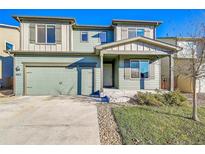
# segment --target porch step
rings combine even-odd
[[[110,102],[110,98],[106,95],[105,95],[99,91],[96,92],[91,95],[94,99],[96,102],[109,103]]]

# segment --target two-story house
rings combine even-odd
[[[14,91],[16,95],[57,95],[61,94],[82,95],[89,95],[97,91],[103,91],[103,88],[115,88],[125,90],[154,89],[160,89],[161,81],[161,65],[160,58],[167,56],[170,58],[170,68],[173,64],[173,54],[180,50],[180,47],[172,45],[156,40],[156,28],[162,23],[158,21],[117,20],[113,20],[111,25],[107,26],[81,25],[76,24],[75,18],[48,17],[28,16],[13,16],[20,24],[20,49],[12,52],[14,56]],[[173,90],[174,72],[170,69],[169,73],[170,77],[170,90]]]
[[[10,25],[2,24],[0,24],[0,89],[3,88],[12,88],[13,82],[13,60],[12,56],[7,53],[4,52],[4,50],[13,51],[11,50],[19,49],[19,44],[20,36],[19,27]]]

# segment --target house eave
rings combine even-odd
[[[116,25],[120,24],[124,25],[122,24],[129,25],[131,24],[134,25],[132,24],[137,25],[146,25],[158,26],[163,23],[161,22],[163,21],[150,21],[146,20],[148,21],[144,20],[131,20],[117,19],[113,19],[112,21],[112,25]]]
[[[49,21],[64,22],[75,23],[75,19],[74,18],[60,17],[44,16],[22,16],[15,15],[11,16],[17,21],[19,22],[26,21]]]
[[[59,51],[21,51],[17,50],[11,51],[4,50],[5,53],[7,53],[15,55],[33,55],[37,56],[44,55],[50,56],[48,55],[53,56],[51,55],[57,56],[55,55],[59,56],[66,55],[64,56],[77,55],[95,55],[97,54],[93,51],[94,52],[89,52],[73,51],[63,51],[65,52]]]
[[[116,51],[104,50],[102,52],[103,54],[107,54],[110,55],[108,54],[115,55],[144,55],[159,56],[166,56],[170,54],[168,53],[160,52],[146,51],[125,51],[127,52],[123,51],[118,51],[120,50]]]
[[[19,30],[21,29],[17,26],[10,25],[4,24],[0,24],[0,28],[7,28]]]
[[[205,40],[205,38],[203,37],[159,37],[156,39],[171,39],[179,41],[196,41]]]
[[[77,24],[73,25],[73,29],[86,30],[113,30],[113,26],[104,26],[98,25],[100,26],[96,25],[75,25]]]

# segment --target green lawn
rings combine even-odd
[[[136,107],[122,107],[114,108],[113,111],[114,115],[122,136],[123,144],[205,144],[205,108],[201,107],[199,110],[199,117],[202,122],[196,122],[190,119],[191,115],[191,107],[175,107],[165,106],[161,107],[143,106],[138,106]]]

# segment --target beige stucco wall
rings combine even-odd
[[[17,28],[1,27],[0,25],[0,80],[1,80],[3,76],[2,72],[3,74],[3,67],[4,63],[2,61],[3,58],[8,56],[9,55],[3,52],[5,49],[6,51],[6,42],[12,43],[14,46],[14,50],[18,50],[19,49],[20,39],[20,34],[19,30],[15,29]]]
[[[0,55],[3,56],[7,56],[7,54],[6,54],[2,51],[6,50],[6,41],[8,41],[10,43],[14,44],[14,48],[15,50],[19,50],[20,38],[20,34],[19,30],[15,29],[16,28],[0,27]]]

